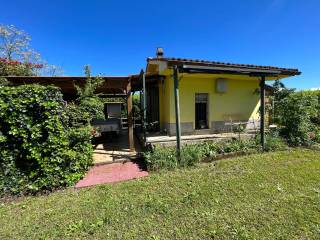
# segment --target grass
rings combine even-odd
[[[154,174],[147,178],[134,181],[79,190],[70,189],[47,196],[29,197],[14,202],[0,204],[0,239],[320,239],[320,155],[318,151],[297,149],[297,150],[252,155],[208,164],[202,164],[194,168]]]

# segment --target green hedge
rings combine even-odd
[[[54,87],[47,87],[36,85],[25,85],[17,87],[5,86],[0,86],[0,195],[7,193],[33,193],[45,190],[52,190],[56,188],[72,185],[82,177],[92,163],[92,148],[90,131],[90,127],[72,128],[68,127],[64,104],[60,91]]]

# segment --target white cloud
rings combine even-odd
[[[320,86],[319,88],[312,88],[309,90],[314,91],[320,90]]]

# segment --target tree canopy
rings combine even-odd
[[[30,44],[31,38],[25,31],[19,29],[12,25],[0,25],[0,76],[27,76],[48,75],[52,76],[59,75],[61,71],[58,66],[51,65],[42,59],[38,52],[31,48]]]

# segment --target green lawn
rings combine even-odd
[[[47,196],[26,198],[12,203],[0,204],[0,239],[147,239],[281,239],[320,239],[320,152],[308,150],[297,149],[292,151],[253,155],[231,159],[209,164],[204,164],[192,169],[154,174],[147,178],[134,181],[79,190],[70,189]]]

